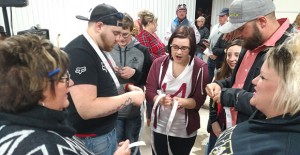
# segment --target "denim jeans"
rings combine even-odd
[[[207,143],[207,147],[206,154],[209,155],[209,154],[211,151],[213,149],[218,137],[217,137],[213,134],[211,133],[209,138],[209,142]]]
[[[125,140],[128,139],[130,140],[130,144],[131,143],[138,141],[139,137],[139,133],[141,128],[141,116],[137,116],[139,117],[127,118],[118,118],[117,121],[116,129],[117,133],[117,141],[120,142]],[[135,150],[135,148],[131,148],[131,153],[132,155]],[[136,155],[140,155],[140,152],[138,148],[137,148],[138,150]]]
[[[118,143],[117,145],[116,133],[116,129],[113,129],[112,131],[104,135],[99,136],[91,138],[83,138],[82,140],[87,148],[91,151],[96,155],[113,155],[117,148]]]
[[[203,55],[200,51],[199,53],[196,53],[196,56],[201,59],[203,60]]]
[[[197,57],[203,60],[203,52],[199,46],[198,45],[195,53],[195,54]]]

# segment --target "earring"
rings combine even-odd
[[[45,106],[44,102],[42,102],[38,103],[42,106]]]

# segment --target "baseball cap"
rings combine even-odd
[[[187,4],[179,4],[177,7],[176,11],[181,10],[187,10],[186,5]]]
[[[107,25],[118,26],[122,26],[122,23],[121,23],[124,16],[123,13],[117,11],[117,9],[112,6],[108,5],[103,3],[96,6],[92,11],[89,18],[79,15],[76,16],[77,19],[88,21],[98,22],[100,21]]]
[[[274,11],[275,11],[275,6],[272,0],[235,0],[230,4],[229,11],[229,21],[219,28],[219,31],[223,33],[228,33],[233,31],[244,25],[246,23],[252,20],[257,18],[257,17],[266,15]]]
[[[223,8],[221,12],[220,11],[219,16],[222,16],[230,14],[229,13],[229,8]]]

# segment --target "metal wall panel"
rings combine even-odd
[[[195,12],[196,0],[100,0],[102,1],[96,0],[29,0],[29,5],[26,7],[18,8],[12,7],[12,24],[13,32],[15,35],[19,31],[29,29],[29,28],[38,24],[43,28],[49,29],[50,33],[50,40],[56,44],[58,34],[60,34],[60,45],[64,46],[72,39],[86,30],[87,22],[75,19],[75,15],[82,15],[89,16],[89,10],[98,4],[105,3],[115,6],[120,12],[125,12],[131,15],[133,19],[137,19],[137,13],[141,10],[146,9],[153,12],[158,18],[158,28],[157,33],[160,39],[164,42],[164,33],[171,22],[176,16],[175,12],[178,4],[187,3],[188,13],[188,19],[195,21]],[[4,25],[2,13],[0,13],[0,24]],[[6,8],[10,17],[10,8]]]
[[[293,23],[296,18],[296,17],[300,11],[300,1],[298,0],[291,0],[287,1],[279,0],[273,0],[274,4],[275,2],[276,12],[276,17],[279,18],[289,18],[290,22]]]

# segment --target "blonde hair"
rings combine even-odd
[[[205,24],[205,17],[201,16],[199,16],[196,21],[201,21],[202,20]]]
[[[277,111],[284,110],[284,114],[290,113],[292,116],[300,111],[300,76],[299,72],[300,68],[300,33],[295,33],[290,36],[280,47],[271,49],[266,56],[266,62],[268,66],[274,69],[280,79],[279,83],[278,88],[273,98],[273,100]]]
[[[153,13],[147,10],[143,10],[139,12],[138,15],[138,16],[141,20],[142,25],[145,26],[149,23],[153,23],[152,22],[156,23],[158,19],[157,20],[157,16],[156,18]]]

